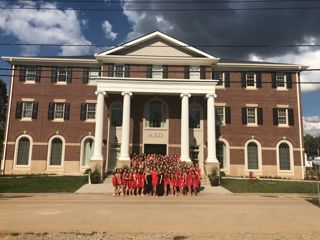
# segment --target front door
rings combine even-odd
[[[144,153],[147,154],[157,154],[166,155],[167,153],[166,144],[145,144],[144,147]]]

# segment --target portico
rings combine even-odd
[[[122,119],[121,145],[120,156],[116,166],[121,166],[128,165],[130,160],[129,144],[130,126],[130,117],[131,98],[140,95],[146,94],[151,95],[171,95],[180,96],[181,104],[181,134],[180,155],[182,161],[190,162],[189,149],[190,140],[189,137],[189,103],[191,98],[195,96],[202,96],[206,98],[207,106],[207,154],[206,163],[211,164],[218,165],[216,154],[215,123],[214,104],[216,95],[215,90],[216,80],[163,79],[159,80],[151,79],[142,79],[106,77],[96,78],[97,85],[97,89],[96,93],[97,97],[96,120],[95,131],[95,143],[94,153],[91,160],[92,164],[102,161],[102,143],[103,139],[102,135],[102,131],[104,123],[103,114],[105,101],[107,98],[108,94],[117,94],[122,95],[123,106]]]

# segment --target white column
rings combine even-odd
[[[215,119],[215,112],[214,99],[217,95],[214,93],[210,93],[206,95],[207,101],[207,155],[207,163],[217,163],[218,161],[216,157],[216,138]]]
[[[188,162],[192,160],[190,160],[189,151],[189,98],[191,95],[187,93],[182,93],[180,96],[182,100],[181,101],[181,157],[180,157],[182,161],[186,161]]]
[[[129,151],[129,144],[130,124],[130,99],[132,95],[132,93],[130,92],[124,92],[122,93],[123,99],[123,109],[122,126],[122,130],[121,149],[119,161],[123,160],[127,161],[130,160]]]
[[[100,91],[96,91],[95,93],[97,96],[96,112],[95,121],[95,137],[94,152],[92,157],[91,160],[103,160],[102,150],[103,134],[103,128],[104,108],[104,98],[106,94],[106,92]]]

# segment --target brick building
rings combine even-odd
[[[143,152],[147,153],[180,154],[182,161],[198,161],[201,167],[219,166],[228,176],[245,176],[251,171],[256,175],[285,177],[300,179],[304,177],[301,108],[300,82],[299,73],[308,67],[301,65],[227,60],[218,58],[183,43],[160,32],[155,32],[120,46],[93,56],[61,57],[2,57],[13,67],[12,74],[3,159],[1,163],[1,171],[6,174],[31,174],[39,173],[80,174],[89,167],[100,166],[105,172],[111,171],[117,166],[129,165],[130,154]]]

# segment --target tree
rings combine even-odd
[[[0,158],[2,155],[3,146],[5,127],[6,118],[7,102],[8,101],[6,85],[4,81],[0,79]]]
[[[310,135],[306,135],[304,138],[304,143],[305,151],[308,156],[317,156],[319,155],[320,147],[320,136],[316,137],[314,137]]]

